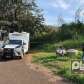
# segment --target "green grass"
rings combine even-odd
[[[57,74],[62,76],[74,82],[74,84],[84,84],[84,75],[82,74],[72,74],[71,71],[71,60],[76,59],[80,59],[82,55],[80,54],[82,54],[80,51],[80,53],[76,55],[77,54],[67,54],[66,56],[62,57],[60,55],[56,55],[55,51],[57,50],[55,49],[62,45],[63,47],[67,49],[70,48],[75,48],[79,50],[81,50],[81,46],[84,42],[84,40],[82,39],[78,40],[69,40],[57,43],[50,44],[46,44],[39,48],[39,52],[33,54],[33,61],[31,62],[35,63],[40,64],[48,68],[56,75],[57,75]]]
[[[73,56],[66,56],[62,57],[58,55],[56,55],[56,54],[52,52],[53,53],[45,52],[39,52],[41,53],[37,53],[33,54],[33,61],[31,62],[35,63],[40,64],[46,67],[52,71],[56,76],[57,74],[62,76],[74,82],[74,84],[84,84],[84,75],[76,74],[72,74],[71,71],[71,60],[75,58],[78,59],[80,59],[77,57],[80,57],[80,53],[79,56],[71,55]]]

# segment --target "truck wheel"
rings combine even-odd
[[[24,54],[28,54],[29,52],[28,51]]]

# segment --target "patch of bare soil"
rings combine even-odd
[[[25,63],[31,63],[32,61],[32,54],[27,54],[25,55],[23,61],[24,59]]]
[[[42,74],[48,78],[48,81],[53,83],[54,84],[73,84],[68,82],[70,81],[65,80],[63,77],[58,76],[54,76],[54,74],[48,69],[40,65],[35,64],[31,63],[32,61],[32,54],[28,54],[30,55],[26,55],[24,59],[25,64],[32,70],[33,70]]]

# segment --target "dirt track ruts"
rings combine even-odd
[[[39,72],[36,71],[32,69],[27,65],[25,64],[24,59],[22,60],[12,60],[4,61],[0,62],[0,84],[69,84],[62,81],[64,80],[57,79],[55,82],[50,82],[47,76],[46,77],[43,73]]]

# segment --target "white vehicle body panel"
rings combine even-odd
[[[55,51],[59,54],[63,55],[67,53],[65,49],[58,49]]]
[[[9,44],[11,45],[5,45],[4,49],[5,48],[15,48],[19,45],[15,45]]]
[[[28,52],[29,44],[29,33],[23,32],[21,33],[15,32],[13,33],[9,33],[9,40],[22,40],[23,44],[24,53]],[[9,45],[9,48],[17,46],[15,45]]]

